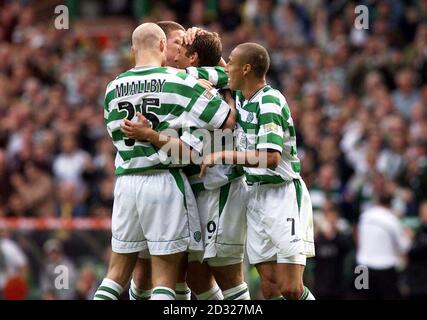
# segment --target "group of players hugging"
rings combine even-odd
[[[184,29],[180,24],[170,21],[140,24],[132,34],[132,53],[135,59],[135,67],[119,75],[107,85],[104,107],[104,117],[108,132],[117,151],[115,163],[116,180],[112,219],[112,253],[107,274],[95,294],[94,300],[119,300],[130,281],[129,300],[189,300],[192,296],[199,300],[249,300],[250,296],[243,272],[245,250],[250,264],[255,266],[259,274],[262,294],[265,299],[315,300],[302,281],[306,259],[314,256],[312,205],[306,185],[300,176],[300,162],[297,155],[296,134],[289,107],[282,93],[267,84],[266,77],[270,62],[267,50],[257,43],[243,43],[233,49],[226,63],[222,57],[222,45],[218,34],[197,28]]]

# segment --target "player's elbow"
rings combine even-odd
[[[274,170],[279,164],[281,159],[281,155],[280,152],[276,151],[268,151],[267,156],[267,167],[270,169]]]

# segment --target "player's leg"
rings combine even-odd
[[[206,262],[201,263],[190,256],[190,260],[188,264],[187,282],[189,286],[193,292],[196,296],[198,300],[223,300],[223,296],[221,290],[215,280],[212,273],[210,268]]]
[[[180,265],[179,265],[177,282],[175,290],[176,294],[176,300],[191,300],[191,291],[186,279],[187,278],[188,252],[184,252],[184,257],[181,261]]]
[[[250,297],[248,287],[244,280],[243,269],[243,263],[239,261],[240,262],[234,263],[241,259],[224,258],[213,258],[209,260],[209,264],[211,268],[213,274],[218,284],[222,291],[225,300],[250,300]]]
[[[175,300],[176,298],[175,289],[178,278],[179,268],[177,267],[181,262],[185,255],[184,252],[177,253],[168,255],[153,255],[151,260],[152,262],[152,276],[153,288],[152,293],[151,300]]]
[[[296,193],[293,181],[275,186],[267,185],[255,186],[251,187],[252,195],[249,201],[248,210],[248,255],[251,263],[255,264],[261,280],[261,286],[263,294],[266,299],[277,299],[282,297],[292,299],[305,298],[302,280],[303,265],[305,265],[305,255],[299,254],[305,250],[299,214],[300,196]],[[293,258],[301,255],[301,259]]]
[[[112,252],[109,266],[107,274],[98,288],[94,296],[94,300],[118,300],[123,291],[123,289],[127,284],[131,275],[136,261],[137,253],[128,254],[124,254]]]
[[[149,255],[148,250],[139,253],[135,266],[129,289],[129,300],[148,300],[151,296],[152,283],[151,278],[151,258]]]
[[[308,288],[303,283],[303,275],[307,259],[315,256],[313,221],[313,215],[312,204],[309,192],[302,178],[293,180],[293,186],[298,199],[300,197],[299,206],[299,212],[301,235],[301,239],[303,240],[304,244],[303,252],[294,256],[289,257],[283,260],[280,257],[280,253],[278,256],[278,262],[282,262],[298,265],[299,271],[299,286],[303,285],[303,292],[299,299],[302,300],[315,300],[315,298]],[[280,263],[279,264],[280,269]]]
[[[255,266],[257,270],[260,277],[260,285],[263,297],[268,300],[279,300],[283,299],[280,289],[277,282],[276,265],[276,261],[264,261],[266,262],[257,263]]]
[[[205,230],[206,234],[205,240],[206,244],[205,253],[205,257],[219,286],[223,292],[224,300],[249,300],[250,297],[247,284],[244,282],[243,271],[243,264],[244,246],[246,239],[246,211],[247,189],[246,184],[239,178],[215,190],[208,191],[213,203],[211,207],[207,208],[208,212],[208,222]]]
[[[310,234],[312,231],[312,222],[310,228],[310,216],[312,216],[311,203],[307,190],[301,179],[295,179],[295,180],[282,186],[277,190],[277,194],[284,199],[284,215],[286,220],[281,219],[273,212],[270,216],[270,220],[275,221],[276,225],[279,225],[280,229],[276,229],[272,228],[272,241],[275,242],[279,250],[277,257],[277,267],[276,278],[280,291],[285,299],[300,300],[315,300],[309,289],[303,285],[303,275],[306,262],[306,254],[310,256],[314,254],[313,244],[310,240]]]
[[[139,253],[131,281],[131,284],[129,288],[129,300],[145,300],[150,299],[152,290],[151,262],[151,258],[149,254],[148,250]],[[178,278],[175,290],[177,300],[191,300],[191,291],[188,287],[186,283],[186,271],[187,267],[186,258],[183,258],[181,264],[179,268]]]
[[[160,172],[150,175],[146,185],[140,196],[142,200],[139,208],[141,225],[148,240],[148,245],[152,260],[152,279],[153,289],[151,299],[167,299],[176,297],[176,286],[180,272],[185,270],[182,266],[182,261],[187,251],[201,251],[203,247],[200,226],[195,199],[191,199],[191,195],[187,196],[186,189],[187,180],[180,170],[172,169],[164,172]],[[193,214],[192,210],[196,210]]]
[[[204,252],[190,252],[188,259],[188,263],[187,282],[189,286],[194,293],[198,300],[222,300],[223,296],[221,291],[213,276],[211,270],[206,262],[200,262],[203,261]],[[218,206],[218,196],[216,191],[209,191],[205,190],[198,193],[197,194],[196,202],[197,204],[202,233],[202,238],[207,242],[206,231],[209,218],[209,212]]]
[[[277,263],[277,280],[280,291],[283,297],[288,300],[316,300],[312,294],[308,288],[304,286],[303,281],[303,275],[305,266],[300,264]]]
[[[266,200],[264,195],[260,194],[258,185],[252,185],[254,186],[249,186],[247,212],[247,244],[246,242],[247,253],[250,264],[255,266],[260,277],[260,285],[263,297],[266,299],[283,299],[277,283],[275,266],[276,264],[277,249],[272,242],[269,235],[268,230],[262,221],[263,210]]]
[[[138,252],[145,249],[147,245],[139,222],[139,218],[136,209],[135,194],[140,187],[141,177],[131,176],[122,176],[117,179],[114,191],[114,199],[112,219],[112,253],[106,278],[102,282],[95,294],[94,300],[117,300],[123,291],[123,289],[128,283],[135,265]]]

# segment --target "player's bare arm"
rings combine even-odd
[[[281,159],[281,155],[279,151],[270,149],[265,150],[244,151],[230,151],[230,150],[212,153],[207,155],[204,159],[201,168],[200,177],[205,176],[207,168],[217,164],[227,163],[228,164],[239,164],[247,167],[251,167],[266,168],[273,169],[277,167]]]
[[[148,142],[157,147],[161,149],[163,147],[167,144],[170,146],[169,151],[174,150],[179,150],[179,160],[186,161],[191,160],[186,158],[193,152],[181,139],[164,134],[158,132],[151,128],[150,122],[139,112],[135,115],[137,115],[138,121],[132,121],[125,119],[121,125],[121,129],[125,135],[129,138],[134,139],[140,141]]]

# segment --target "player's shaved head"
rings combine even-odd
[[[132,35],[132,45],[135,51],[139,51],[152,50],[153,48],[157,48],[159,44],[162,39],[166,42],[166,36],[162,29],[158,25],[154,23],[143,23],[137,27],[134,31]]]
[[[240,65],[244,65],[247,64],[251,65],[253,73],[256,77],[260,78],[265,76],[270,66],[270,60],[269,55],[266,49],[262,46],[256,43],[244,43],[239,45],[235,49],[235,55]]]

